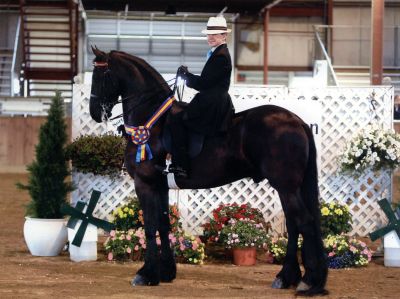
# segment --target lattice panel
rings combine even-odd
[[[378,227],[386,218],[377,204],[377,200],[386,197],[391,199],[391,176],[387,172],[379,175],[369,172],[357,179],[337,174],[337,156],[343,149],[350,138],[372,121],[376,121],[385,128],[392,128],[392,103],[393,89],[385,87],[366,87],[364,88],[329,88],[309,90],[291,89],[289,95],[293,99],[315,99],[321,101],[322,107],[322,125],[321,132],[322,136],[321,153],[321,169],[319,181],[321,198],[326,201],[337,200],[348,205],[353,215],[353,234],[364,236]]]
[[[320,100],[322,104],[321,152],[320,193],[322,200],[329,201],[336,199],[343,203],[348,204],[353,215],[353,234],[364,236],[385,221],[385,217],[375,201],[383,197],[391,198],[391,176],[387,172],[380,175],[368,173],[356,180],[352,178],[341,176],[336,173],[337,168],[336,157],[350,138],[374,118],[386,128],[390,128],[392,124],[391,108],[393,92],[392,88],[373,88],[369,87],[353,88],[289,89],[285,87],[237,86],[231,88],[230,93],[237,112],[252,107],[268,103],[276,99],[298,100]],[[182,215],[183,226],[192,233],[200,233],[202,224],[210,217],[212,210],[222,203],[249,203],[263,212],[266,220],[271,222],[273,231],[282,232],[284,228],[284,219],[278,195],[269,185],[266,181],[256,184],[250,179],[244,179],[221,187],[209,189],[170,191],[170,202],[178,202]],[[100,217],[105,218],[129,196],[134,194],[133,181],[126,175],[117,180],[74,173],[73,180],[78,189],[73,194],[73,200],[90,197],[91,190],[95,188],[103,192],[101,199],[95,214]],[[91,120],[88,110],[88,104],[90,93],[90,86],[75,84],[74,89],[73,114],[73,136],[77,138],[81,134],[100,134],[115,129],[109,124],[98,124]]]

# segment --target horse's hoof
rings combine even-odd
[[[131,285],[134,286],[143,286],[148,285],[148,284],[144,277],[138,274],[131,280]]]
[[[277,277],[277,279],[276,277],[272,284],[272,288],[277,289],[281,289],[285,288],[283,286],[283,282],[281,278]]]
[[[310,286],[304,282],[302,281],[301,280],[296,289],[296,292],[303,293],[308,291],[309,289],[310,291],[311,286]]]

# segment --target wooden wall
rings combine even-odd
[[[20,171],[24,170],[26,166],[33,161],[35,153],[35,146],[38,141],[38,134],[40,126],[45,121],[46,117],[42,117],[32,116],[24,117],[0,117],[0,170],[3,172],[13,171],[15,170]],[[71,117],[66,118],[69,136],[71,136]]]

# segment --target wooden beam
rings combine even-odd
[[[266,9],[264,15],[264,54],[263,73],[263,82],[264,84],[268,84],[268,50],[269,42],[268,38],[269,22],[269,18],[270,10],[268,9]]]
[[[322,7],[281,7],[277,6],[272,9],[270,13],[270,16],[287,17],[310,17],[315,16],[320,17],[324,17],[324,8]]]
[[[382,82],[383,60],[383,27],[384,5],[384,0],[372,0],[371,17],[371,76],[370,81],[372,85],[380,85]]]

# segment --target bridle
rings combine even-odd
[[[130,95],[116,101],[108,101],[105,94],[105,90],[106,76],[111,71],[109,68],[108,62],[98,62],[96,61],[92,63],[94,68],[105,68],[103,75],[102,90],[102,96],[91,93],[90,97],[97,98],[101,99],[100,104],[103,113],[106,117],[106,121],[109,120],[114,120],[123,117],[123,113],[111,118],[107,118],[107,113],[108,109],[113,107],[115,104],[122,103],[127,100],[138,96],[134,94]],[[133,110],[147,102],[146,100],[162,92],[164,90],[158,90],[154,91],[154,89],[149,89],[147,90],[143,90],[139,99],[137,103],[129,108],[129,110],[124,112],[127,113]],[[168,86],[168,87],[172,89],[171,96],[177,91],[179,101],[182,101],[183,88],[179,90],[178,83],[179,71],[177,71],[177,75],[164,83],[160,83]],[[172,84],[168,82],[174,81]]]

